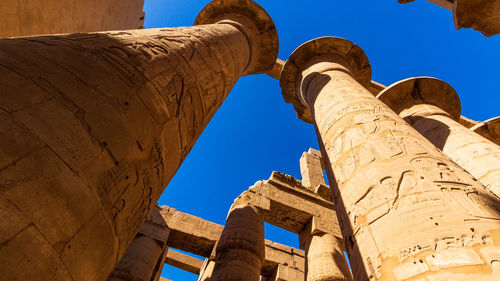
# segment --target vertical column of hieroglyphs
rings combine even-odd
[[[242,281],[256,281],[260,280],[261,269],[265,258],[264,220],[256,207],[249,205],[236,202],[230,209],[222,234],[216,245],[215,262],[211,276],[208,280],[215,281],[237,280]]]
[[[328,173],[337,212],[349,255],[355,280],[408,280],[413,278],[423,280],[497,280],[500,275],[498,263],[500,256],[500,229],[500,218],[499,203],[485,191],[483,186],[453,162],[365,88],[371,78],[371,69],[365,54],[359,47],[344,39],[329,37],[324,37],[305,43],[292,54],[284,67],[281,77],[281,84],[285,99],[293,103],[299,115],[304,120],[314,122]]]
[[[215,0],[201,11],[193,27],[15,38],[0,40],[0,208],[3,219],[0,223],[0,275],[8,280],[103,280],[110,273],[194,143],[241,75],[264,72],[271,69],[276,59],[278,43],[276,30],[270,18],[262,8],[250,0]]]
[[[390,86],[380,93],[377,97],[397,113],[438,148],[482,183],[491,192],[500,198],[500,146],[466,128],[455,120],[459,120],[461,108],[459,97],[452,87],[439,79],[428,77],[418,77],[402,80]]]

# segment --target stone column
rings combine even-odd
[[[404,119],[438,148],[482,183],[491,192],[500,197],[500,146],[477,134],[459,123],[461,109],[459,97],[453,88],[445,82],[435,78],[427,77],[418,77],[402,80],[390,86],[380,93],[377,97]]]
[[[352,276],[343,253],[341,244],[344,242],[331,234],[316,230],[311,220],[306,229],[299,234],[300,247],[306,250],[306,281],[352,280]]]
[[[436,148],[388,107],[374,97],[364,86],[370,84],[371,70],[367,57],[359,47],[345,39],[330,37],[324,37],[307,42],[294,51],[284,66],[280,81],[285,101],[292,102],[300,118],[315,124],[338,216],[355,280],[407,280],[411,278],[438,280],[497,280],[500,276],[496,266],[500,251],[500,225],[499,203],[485,191],[483,186]]]
[[[138,233],[113,271],[109,276],[107,281],[155,281],[159,278],[165,262],[166,253],[168,249],[167,242],[170,232],[163,217],[160,213],[160,209],[157,205],[148,217],[147,221],[143,224]]]
[[[215,263],[210,281],[224,281],[228,280],[241,281],[256,281],[260,280],[260,273],[265,257],[264,222],[256,207],[248,205],[238,205],[232,207],[228,215],[224,229],[216,246]]]
[[[105,280],[125,251],[157,200],[207,124],[240,76],[269,71],[276,61],[278,42],[276,30],[270,18],[262,8],[250,0],[215,0],[201,11],[193,27],[140,30],[0,39],[0,217],[0,265],[0,276],[8,280]]]
[[[500,115],[499,117],[495,117],[478,123],[469,129],[480,135],[488,139],[496,144],[500,146]]]

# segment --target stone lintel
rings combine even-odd
[[[173,208],[166,206],[162,206],[161,211],[173,238],[168,240],[168,246],[184,251],[189,252],[205,257],[210,257],[213,249],[223,230],[223,226],[202,219],[198,217],[181,212]],[[300,271],[305,271],[305,253],[301,250],[267,240],[265,242],[265,259],[262,270],[262,275],[270,275],[277,265],[282,264],[286,264]]]
[[[386,86],[382,84],[372,80],[369,86],[368,85],[368,90],[373,94],[376,96],[379,93],[386,88]]]
[[[195,216],[181,212],[173,208],[163,206],[161,212],[167,224],[167,226],[171,231],[168,241],[168,246],[202,256],[207,257],[210,255],[215,244],[223,230],[223,226],[207,221]]]
[[[172,249],[168,249],[166,258],[165,263],[178,268],[195,274],[199,274],[202,266],[205,261],[179,252]]]
[[[326,233],[330,233],[340,238],[342,238],[333,203],[328,200],[302,186],[298,180],[288,175],[277,172],[273,172],[269,180],[258,182],[248,190],[242,193],[235,201],[242,200],[248,200],[250,203],[255,202],[267,202],[265,205],[270,207],[266,208],[256,206],[264,217],[264,221],[297,234],[303,230],[314,215],[316,217],[317,225],[322,225]]]
[[[466,117],[462,115],[458,121],[460,124],[467,128],[471,128],[480,123],[481,123],[480,121],[476,121]]]
[[[285,62],[283,60],[279,59],[277,59],[272,69],[273,70],[271,70],[265,73],[271,77],[279,80],[281,73],[283,67]]]

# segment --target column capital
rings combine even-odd
[[[307,42],[298,47],[290,56],[286,62],[281,73],[280,81],[280,85],[282,89],[282,94],[286,102],[292,103],[300,119],[306,122],[312,123],[312,116],[309,107],[302,97],[301,91],[302,73],[314,60],[324,57],[325,61],[341,64],[348,69],[356,80],[363,85],[369,85],[371,81],[371,68],[367,56],[359,46],[345,39],[337,37],[320,37]]]
[[[437,106],[449,114],[452,119],[459,120],[461,111],[461,105],[459,97],[455,90],[447,83],[439,79],[431,77],[413,77],[399,81],[389,86],[377,95],[377,98],[383,102],[398,114],[416,104],[428,104]]]
[[[469,129],[492,141],[498,145],[500,145],[500,116],[499,116],[484,121],[477,124]]]
[[[279,43],[277,30],[271,18],[263,8],[253,1],[249,0],[214,0],[204,7],[197,17],[195,21],[194,25],[221,23],[233,24],[244,33],[250,46],[251,53],[249,62],[245,71],[244,75],[263,73],[272,69],[277,59]]]

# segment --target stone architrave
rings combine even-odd
[[[496,144],[500,146],[500,115],[499,117],[495,117],[484,121],[474,125],[469,129],[471,130],[478,134],[488,139]]]
[[[230,210],[222,233],[215,250],[215,262],[212,274],[209,280],[214,281],[236,280],[241,281],[256,281],[260,280],[261,270],[265,257],[264,221],[257,208],[249,205],[233,205]]]
[[[459,123],[461,109],[460,100],[454,89],[447,83],[438,79],[429,77],[415,77],[396,82],[381,92],[377,97],[414,128],[448,156],[478,180],[490,191],[500,198],[500,146],[483,137]]]
[[[105,280],[125,251],[157,200],[211,118],[220,106],[240,76],[269,71],[276,60],[278,45],[277,33],[271,18],[260,6],[249,0],[217,0],[208,4],[199,14],[193,27],[174,28],[0,39],[0,212],[3,219],[0,223],[0,276],[8,280]]]
[[[428,0],[428,1],[447,9],[453,12],[454,23],[457,29],[464,28],[472,28],[480,32],[489,37],[500,33],[500,0]],[[401,3],[408,3],[416,0],[397,0]]]
[[[370,83],[371,69],[367,57],[359,47],[345,39],[330,37],[324,37],[307,42],[294,51],[286,63],[282,72],[280,82],[285,100],[292,103],[301,119],[314,123],[330,183],[333,197],[355,280],[465,280],[498,280],[500,275],[495,266],[500,242],[500,203],[484,190],[483,186],[452,161],[365,88]],[[496,253],[488,257],[486,253]]]

